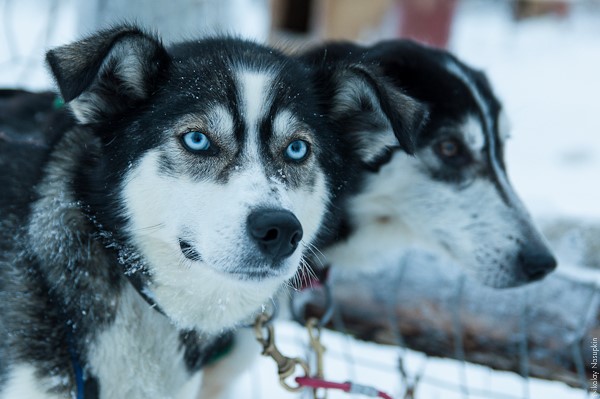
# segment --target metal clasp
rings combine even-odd
[[[290,385],[286,380],[295,373],[297,366],[299,366],[303,369],[305,377],[309,375],[309,368],[306,362],[299,358],[291,358],[282,354],[276,346],[274,340],[274,329],[271,324],[267,324],[269,320],[268,316],[264,314],[260,314],[255,321],[254,328],[256,339],[262,345],[263,349],[262,355],[270,357],[275,361],[277,365],[280,384],[287,390],[291,392],[299,392],[303,387],[299,385],[295,386]],[[264,334],[266,328],[266,335]]]

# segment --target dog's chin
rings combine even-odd
[[[205,261],[200,252],[191,244],[183,239],[179,239],[179,244],[182,255],[191,262],[190,268],[203,267],[208,267],[225,278],[230,277],[230,278],[249,282],[254,281],[258,282],[269,279],[275,278],[288,278],[294,274],[289,271],[296,265],[297,266],[300,260],[299,254],[292,255],[290,258],[273,261],[269,261],[259,255],[252,253],[237,257],[243,260],[240,261],[222,264],[215,262]]]
[[[272,263],[261,260],[256,260],[248,257],[246,261],[236,264],[229,264],[219,265],[214,263],[210,264],[206,262],[200,262],[196,266],[202,268],[210,268],[215,274],[220,276],[224,280],[232,280],[236,282],[242,282],[250,284],[259,284],[273,280],[277,280],[282,283],[292,277],[297,269],[299,262],[294,262],[288,259]]]
[[[282,273],[278,270],[279,267],[275,268],[267,267],[262,267],[251,270],[247,270],[238,272],[227,272],[228,275],[241,281],[246,281],[251,282],[253,281],[258,282],[269,279],[274,278],[279,278],[286,273]]]
[[[289,258],[280,264],[272,265],[251,260],[235,264],[215,263],[209,264],[206,260],[196,261],[184,268],[157,270],[150,290],[158,305],[177,327],[183,329],[193,329],[207,333],[220,333],[237,326],[251,322],[253,318],[265,305],[269,304],[287,280],[294,275],[300,260]]]

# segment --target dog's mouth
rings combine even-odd
[[[182,254],[188,259],[194,261],[201,261],[202,259],[201,255],[198,252],[190,243],[182,239],[179,239],[179,244]]]
[[[249,271],[232,273],[231,274],[236,276],[239,280],[246,281],[258,281],[274,277],[278,275],[274,270],[270,269],[266,269],[262,269],[248,270]]]
[[[267,267],[263,262],[260,262],[255,259],[248,259],[246,264],[244,266],[243,270],[220,271],[228,275],[234,276],[240,280],[250,281],[253,280],[262,280],[279,276],[280,269],[283,268],[282,262],[277,262]],[[179,238],[179,245],[181,252],[185,258],[195,262],[202,261],[203,259],[199,252],[194,248],[193,244],[183,239]]]

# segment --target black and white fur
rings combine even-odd
[[[220,38],[192,41],[165,48],[157,37],[132,26],[119,26],[49,52],[46,57],[62,94],[78,121],[49,148],[14,152],[9,144],[1,150],[11,159],[10,175],[2,175],[3,184],[20,183],[0,200],[2,252],[0,262],[0,398],[71,398],[77,393],[75,371],[82,366],[86,398],[182,398],[194,396],[199,371],[221,334],[250,319],[297,271],[310,247],[331,240],[342,203],[357,184],[361,169],[401,145],[408,151],[425,112],[420,105],[401,93],[389,94],[377,76],[360,67],[339,68],[325,78],[307,65],[271,49],[238,39]],[[210,144],[208,148],[191,148],[185,138],[191,131],[205,134]],[[309,149],[301,160],[288,157],[289,146],[300,139]],[[361,129],[339,129],[342,120],[356,120]]]
[[[504,149],[509,130],[505,114],[484,74],[469,67],[447,52],[431,48],[409,41],[395,40],[364,47],[348,43],[334,43],[309,51],[305,57],[318,66],[351,62],[379,70],[392,86],[423,102],[429,108],[429,119],[418,138],[416,156],[395,152],[390,161],[382,166],[377,173],[369,174],[363,188],[347,202],[348,230],[345,238],[322,250],[328,263],[336,266],[362,269],[392,263],[409,247],[416,244],[441,251],[452,258],[468,272],[486,285],[499,288],[516,286],[540,279],[555,268],[556,262],[545,241],[509,182],[504,163]]]
[[[412,245],[442,252],[486,285],[499,288],[513,287],[541,279],[555,268],[556,262],[549,248],[508,181],[503,156],[508,129],[502,108],[484,74],[469,67],[447,52],[430,48],[410,41],[396,40],[365,47],[349,43],[330,43],[307,52],[301,57],[326,75],[349,64],[381,74],[389,90],[398,90],[422,102],[429,110],[428,118],[417,139],[415,156],[398,151],[378,160],[371,169],[364,169],[362,184],[344,205],[345,222],[338,225],[338,235],[320,248],[323,255],[318,260],[340,271],[364,272],[395,264]],[[209,368],[210,379],[204,383],[202,399],[228,397],[223,383],[241,370],[241,364],[248,365],[253,357],[240,360],[252,337],[238,332],[236,336],[236,352]],[[356,128],[356,122],[350,119],[344,121],[347,130]]]

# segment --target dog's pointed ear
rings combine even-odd
[[[428,118],[428,110],[425,105],[413,98],[408,96],[373,70],[362,65],[352,65],[337,71],[336,88],[333,100],[332,111],[334,118],[356,143],[358,151],[364,163],[376,167],[388,159],[393,149],[398,147],[410,154],[414,153],[418,136]]]
[[[65,102],[70,102],[70,106],[78,120],[82,123],[96,122],[119,113],[148,98],[153,91],[159,77],[168,66],[169,56],[158,38],[143,31],[137,27],[129,25],[124,25],[99,32],[83,40],[51,50],[47,53],[46,58]]]

